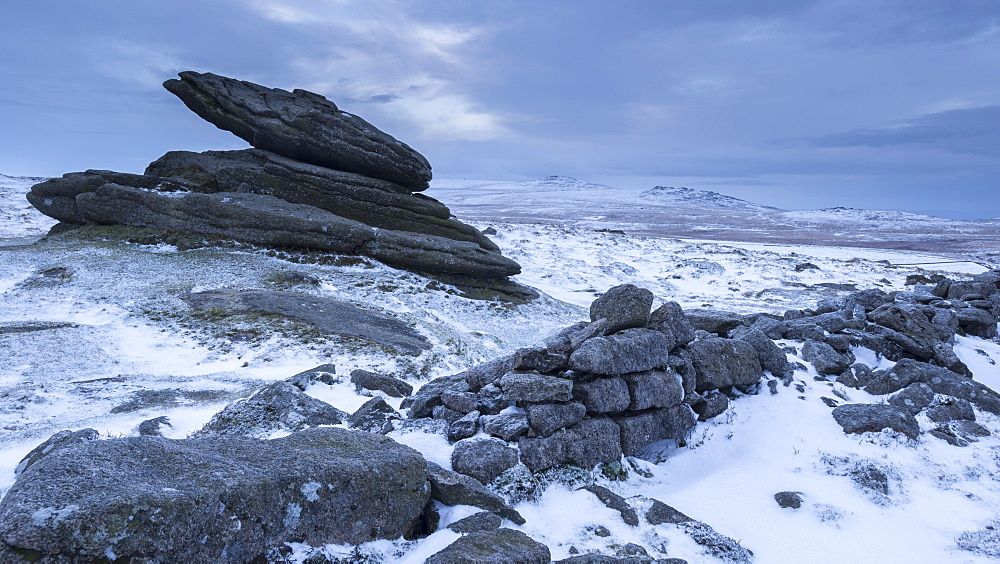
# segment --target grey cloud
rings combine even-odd
[[[973,108],[949,110],[917,116],[875,128],[860,129],[819,137],[813,141],[816,146],[827,148],[852,147],[882,147],[906,145],[923,145],[951,152],[1000,156],[1000,106],[986,106]]]

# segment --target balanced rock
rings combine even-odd
[[[376,128],[359,117],[339,110],[335,104],[319,94],[297,89],[290,92],[213,74],[187,71],[179,73],[180,79],[166,80],[164,87],[183,101],[186,106],[204,119],[224,130],[229,131],[256,147],[300,161],[390,181],[415,190],[426,189],[431,178],[431,167],[425,158],[408,146]]]
[[[127,239],[141,232],[142,238],[189,241],[192,246],[234,241],[254,245],[370,257],[390,266],[420,273],[461,288],[471,297],[528,301],[538,294],[507,279],[521,270],[516,263],[502,256],[497,246],[478,230],[453,219],[446,205],[416,192],[427,187],[431,167],[420,154],[354,115],[343,112],[322,96],[299,90],[288,92],[206,73],[183,72],[180,80],[169,80],[164,85],[200,116],[250,142],[256,149],[238,151],[170,152],[149,165],[144,175],[92,170],[69,174],[34,185],[26,198],[41,212],[68,224],[105,226],[100,233]]]

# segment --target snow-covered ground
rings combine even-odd
[[[178,439],[197,429],[228,402],[263,384],[329,362],[342,376],[359,367],[394,374],[416,385],[536,342],[555,329],[587,318],[587,307],[597,294],[626,281],[653,290],[657,301],[676,300],[686,307],[708,307],[744,312],[796,309],[858,289],[904,290],[906,275],[941,273],[958,278],[983,271],[983,266],[932,253],[870,249],[676,239],[592,230],[586,226],[474,220],[524,271],[517,279],[544,292],[542,299],[517,307],[465,299],[429,284],[426,279],[368,261],[338,266],[295,263],[251,249],[193,249],[56,239],[25,245],[45,232],[52,223],[23,204],[23,193],[33,181],[0,179],[0,327],[46,322],[65,326],[27,332],[0,333],[0,495],[14,482],[13,469],[24,454],[57,430],[93,427],[108,437],[131,434],[139,421],[167,414],[173,426],[164,434]],[[844,435],[820,397],[842,394],[857,402],[881,401],[860,391],[813,379],[815,370],[794,353],[789,359],[805,363],[792,386],[735,400],[723,416],[698,425],[686,446],[657,445],[639,465],[649,476],[632,471],[624,481],[598,480],[626,497],[643,496],[660,499],[752,549],[759,563],[814,562],[991,562],[990,558],[959,550],[955,541],[963,531],[981,529],[1000,516],[1000,419],[977,410],[977,419],[995,434],[961,449],[923,433],[916,443],[890,434]],[[278,288],[277,275],[292,269],[320,279],[319,286],[294,286],[290,290],[336,298],[392,314],[416,326],[434,346],[417,357],[404,357],[349,339],[321,338],[292,326],[237,320],[221,328],[190,313],[177,293],[218,288]],[[549,546],[555,559],[569,557],[570,550],[611,552],[629,542],[641,545],[654,557],[681,557],[692,563],[717,561],[683,534],[649,526],[629,527],[588,493],[555,484],[538,499],[515,507],[528,520],[520,529]],[[377,561],[421,562],[458,536],[444,529],[419,542],[383,541],[361,547]],[[1000,388],[1000,344],[961,336],[955,350],[984,384]],[[395,431],[391,436],[448,467],[451,447],[441,435]],[[309,393],[349,412],[367,399],[345,381],[334,385],[314,384]],[[857,463],[874,463],[890,477],[888,497],[860,489],[849,475]],[[799,510],[779,509],[772,496],[779,491],[801,491],[805,502]],[[143,390],[176,390],[172,401],[137,404]],[[456,507],[442,512],[443,525],[472,513],[472,508]],[[888,365],[869,350],[857,349],[857,358],[874,366]],[[610,537],[595,536],[597,526],[607,527]],[[348,549],[330,546],[331,556]]]

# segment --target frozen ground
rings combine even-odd
[[[585,182],[565,177],[548,177],[543,179],[514,182],[456,179],[435,179],[427,194],[446,203],[458,217],[471,219],[567,225],[596,229],[616,229],[630,233],[702,239],[845,246],[928,251],[993,263],[1000,259],[1000,220],[992,219],[965,221],[900,212],[835,208],[805,211],[786,211],[707,191],[683,188],[657,187],[647,189],[624,189]]]
[[[958,278],[984,270],[972,262],[935,264],[955,257],[901,251],[688,240],[598,231],[580,226],[474,220],[478,227],[497,231],[491,237],[525,269],[517,279],[547,294],[532,304],[514,307],[463,299],[420,277],[366,261],[338,265],[299,264],[252,249],[178,249],[62,239],[31,243],[52,224],[19,201],[31,181],[0,181],[0,328],[51,325],[36,331],[0,331],[0,494],[13,483],[13,468],[26,452],[57,430],[93,427],[108,436],[131,434],[141,420],[167,414],[173,424],[166,436],[183,438],[231,400],[260,385],[324,363],[334,363],[340,375],[359,367],[395,374],[417,384],[535,342],[555,329],[586,318],[589,302],[608,287],[629,281],[652,290],[659,301],[748,312],[812,306],[820,299],[870,287],[900,290],[908,274],[940,272]],[[796,372],[796,385],[738,399],[724,416],[698,426],[687,446],[656,445],[639,464],[651,477],[632,471],[626,480],[603,483],[623,495],[656,497],[753,549],[758,562],[990,562],[990,558],[958,550],[955,540],[963,531],[983,528],[1000,515],[1000,420],[979,411],[976,417],[995,435],[961,449],[925,434],[915,443],[890,435],[844,436],[820,397],[840,392],[855,401],[877,401],[862,392],[813,380],[814,370]],[[418,357],[400,356],[360,341],[322,337],[289,323],[235,316],[221,321],[192,314],[177,297],[177,293],[217,288],[278,288],[337,298],[400,317],[416,326],[434,345]],[[630,528],[588,493],[554,485],[538,500],[516,506],[528,521],[521,529],[549,546],[555,558],[567,557],[571,550],[612,552],[629,541],[644,546],[651,555],[685,558],[690,562],[717,562],[681,533],[645,526]],[[377,561],[419,562],[451,542],[456,534],[443,530],[416,543],[386,541],[361,547]],[[985,384],[1000,388],[1000,345],[961,337],[955,350]],[[439,435],[395,431],[392,436],[448,466],[451,446]],[[891,477],[887,497],[860,488],[849,476],[856,463],[875,463]],[[342,383],[313,385],[309,393],[350,412],[367,399]],[[285,286],[276,275],[293,269],[322,280],[320,286]],[[802,492],[805,502],[800,510],[779,509],[772,494],[787,490]],[[471,508],[457,507],[443,512],[444,525],[471,513]],[[856,350],[857,356],[872,365],[887,365],[870,351]],[[610,529],[611,537],[595,536],[598,525]],[[152,402],[143,390],[165,391]],[[333,546],[324,549],[332,555],[351,551]]]

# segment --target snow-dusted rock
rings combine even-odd
[[[619,375],[644,371],[668,365],[670,351],[674,345],[674,341],[664,333],[644,328],[628,329],[616,334],[588,339],[570,356],[570,368],[576,371],[604,375]]]
[[[474,478],[484,484],[488,484],[498,476],[518,463],[518,452],[507,445],[505,441],[493,438],[467,438],[457,442],[451,456],[452,468],[457,472]]]
[[[647,325],[648,328],[660,331],[669,334],[673,339],[675,346],[684,346],[695,339],[694,329],[680,305],[676,302],[668,301],[650,313]]]
[[[419,153],[376,128],[359,117],[339,110],[334,103],[319,95],[303,90],[285,91],[208,73],[186,71],[179,74],[180,78],[166,81],[163,86],[181,99],[188,108],[218,127],[233,133],[254,146],[295,160],[390,181],[413,190],[425,190],[431,177],[430,164]]]
[[[696,390],[700,392],[731,386],[748,386],[756,384],[763,376],[763,372],[754,349],[748,342],[712,337],[692,342],[687,348],[692,360],[697,376]]]
[[[355,386],[358,391],[363,390],[380,391],[389,396],[399,398],[411,395],[413,391],[412,385],[392,376],[377,373],[360,369],[355,369],[350,374],[351,381]]]
[[[425,561],[426,564],[508,564],[512,563],[535,564],[548,564],[551,560],[551,555],[547,546],[534,540],[524,533],[513,529],[501,528],[494,530],[470,533],[460,538],[444,549],[434,554]]]
[[[393,429],[392,421],[400,419],[400,415],[381,397],[376,397],[366,402],[347,418],[346,422],[350,428],[374,433],[386,434]]]
[[[591,321],[596,321],[600,319],[608,319],[609,325],[606,331],[609,334],[625,329],[644,327],[648,321],[653,300],[653,293],[647,289],[637,287],[631,284],[624,284],[611,288],[591,303],[590,310]]]
[[[524,524],[525,520],[517,511],[511,508],[496,494],[488,490],[485,486],[475,479],[444,468],[432,462],[427,462],[427,476],[430,483],[432,498],[446,505],[471,505],[494,513],[517,524]]]
[[[396,539],[413,529],[430,495],[424,458],[416,451],[381,436],[334,428],[317,428],[268,441],[240,437],[176,440],[153,437],[134,437],[79,442],[53,451],[23,472],[0,504],[0,562],[18,562],[22,555],[51,561],[158,558],[164,561],[251,561],[292,538],[316,545],[331,543],[360,543],[382,538]]]
[[[838,375],[852,365],[854,357],[837,352],[833,347],[826,343],[809,339],[804,343],[802,350],[803,358],[808,362],[812,363],[820,375]]]
[[[914,440],[920,433],[919,425],[911,414],[892,405],[882,404],[844,404],[833,409],[833,416],[839,425],[843,428],[845,433],[853,433],[876,432],[886,429],[892,429],[900,432]]]
[[[265,438],[277,431],[297,431],[310,427],[339,424],[349,418],[348,414],[302,392],[294,386],[284,381],[279,381],[256,392],[248,398],[234,402],[218,413],[199,430],[191,435],[195,438],[235,436]]]
[[[548,403],[530,404],[526,407],[528,423],[531,429],[540,436],[548,436],[560,429],[571,426],[581,421],[587,413],[587,409],[583,403],[573,402],[565,403]]]

